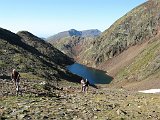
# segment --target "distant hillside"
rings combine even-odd
[[[74,63],[73,59],[70,58],[55,48],[50,44],[41,39],[26,31],[22,31],[15,34],[9,31],[2,28],[0,28],[0,55],[1,53],[0,60],[0,74],[10,75],[11,72],[13,68],[16,68],[22,75],[23,77],[23,74],[30,76],[30,74],[34,75],[48,81],[49,80],[54,83],[55,80],[62,80],[62,79],[66,80],[71,81],[74,79],[75,81],[78,80],[76,76],[73,75],[65,69],[65,65],[69,65]]]
[[[61,32],[50,37],[46,39],[48,41],[52,43],[54,40],[58,40],[66,37],[70,37],[74,36],[81,37],[92,37],[99,36],[101,33],[102,32],[96,29],[93,29],[81,31],[78,31],[74,29],[72,29],[67,31]]]
[[[89,37],[85,37],[73,36],[71,37],[66,37],[59,39],[61,40],[54,40],[56,41],[52,42],[52,45],[58,49],[72,58],[74,58],[76,60],[81,53],[81,52],[86,50],[86,46],[89,44],[90,44],[91,41],[94,41],[92,40],[96,38]]]
[[[80,36],[85,37],[96,37],[100,35],[101,33],[101,31],[97,29],[92,29],[88,30],[84,30],[80,32],[82,32],[82,35]]]
[[[71,57],[75,59],[77,59],[81,53],[81,52],[86,50],[86,47],[85,46],[89,44],[94,39],[100,35],[102,33],[99,30],[95,29],[80,31],[76,31],[78,30],[71,29],[71,30],[59,33],[47,39],[52,45],[64,53]]]

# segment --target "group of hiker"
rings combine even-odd
[[[14,69],[12,71],[11,78],[15,85],[16,91],[17,96],[18,95],[20,90],[19,81],[20,83],[20,73]],[[89,81],[86,79],[82,78],[81,81],[81,92],[88,92],[89,85]]]

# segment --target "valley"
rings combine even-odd
[[[160,93],[141,93],[140,91],[152,89],[160,89],[160,6],[160,1],[149,0],[133,9],[120,18],[107,29],[101,33],[98,29],[92,29],[79,31],[75,29],[71,29],[67,31],[63,31],[47,38],[44,40],[27,31],[21,31],[14,33],[4,28],[0,28],[0,119],[5,120],[30,120],[34,119],[51,120],[130,120],[160,120]],[[16,89],[14,84],[10,77],[13,68],[20,72],[20,92],[23,93],[16,96]],[[88,92],[81,92],[82,87],[81,82],[81,78],[88,79],[90,83]]]

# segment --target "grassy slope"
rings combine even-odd
[[[132,82],[135,81],[144,80],[148,79],[149,76],[151,81],[152,79],[154,82],[155,77],[153,76],[156,76],[160,74],[160,36],[157,36],[157,37],[151,40],[148,44],[146,48],[136,57],[134,59],[132,63],[126,67],[120,70],[118,74],[116,76],[114,81],[116,82],[119,81],[128,81]]]

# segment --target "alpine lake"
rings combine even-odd
[[[67,69],[74,74],[76,74],[82,77],[83,77],[83,78],[88,80],[90,84],[109,84],[112,80],[113,78],[108,75],[107,75],[105,71],[99,70],[89,67],[86,66],[78,63],[75,63],[69,66],[67,66]]]

